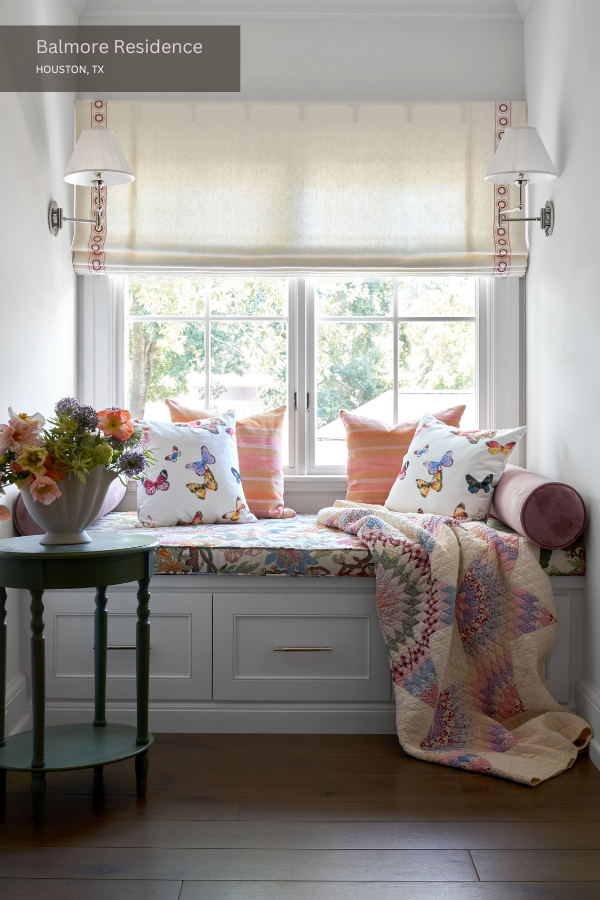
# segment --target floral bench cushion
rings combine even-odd
[[[315,515],[298,515],[291,519],[264,520],[244,525],[204,525],[154,528],[153,533],[162,543],[155,555],[155,574],[202,574],[312,576],[351,576],[374,577],[374,565],[370,552],[357,537],[318,524]],[[563,551],[540,551],[540,562],[549,574],[585,574],[585,565],[582,545],[574,546]],[[88,531],[128,531],[141,528],[135,512],[112,512],[90,527]],[[510,532],[501,522],[490,520],[493,527]]]
[[[262,519],[247,525],[198,525],[158,528],[152,529],[161,544],[155,555],[155,571],[157,575],[284,575],[342,576],[349,575],[374,578],[375,571],[370,551],[354,536],[317,523],[317,516],[298,516],[292,519]],[[540,550],[540,563],[549,575],[582,575],[586,572],[583,545],[579,542],[566,550]],[[87,531],[130,531],[141,528],[135,512],[113,512],[89,527]],[[511,532],[501,521],[490,519],[490,525],[500,531]]]
[[[290,519],[265,520],[243,525],[204,525],[154,528],[152,532],[161,542],[161,547],[155,552],[155,574],[197,574],[315,576],[361,576],[374,577],[374,566],[370,552],[358,538],[318,524],[315,515],[298,515]],[[115,512],[106,516],[87,531],[128,531],[141,527],[134,512]]]

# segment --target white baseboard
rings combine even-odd
[[[215,702],[195,703],[154,701],[150,703],[149,720],[151,732],[194,733],[274,733],[371,734],[396,733],[394,702],[367,703],[257,703]],[[93,701],[64,701],[58,700],[46,702],[46,725],[54,725],[92,721],[93,717]],[[107,720],[115,723],[136,725],[135,703],[131,701],[108,702],[106,712]]]
[[[8,683],[6,691],[6,734],[9,736],[25,730],[29,727],[31,722],[30,713],[28,709],[27,686],[27,678],[25,674],[21,672]]]
[[[590,683],[582,677],[578,677],[575,690],[577,713],[589,722],[592,728],[594,737],[592,739],[589,746],[589,756],[595,766],[600,770],[600,741],[597,736],[600,736],[600,692]]]

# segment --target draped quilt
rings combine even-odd
[[[345,501],[337,501],[335,506],[320,511],[318,523],[356,535],[370,549],[375,564],[377,609],[390,660],[396,700],[398,737],[405,752],[423,760],[534,785],[568,769],[591,738],[590,725],[552,699],[541,665],[553,645],[557,624],[551,584],[539,563],[539,550],[519,535],[498,533],[481,522],[459,523],[456,519],[433,515],[395,514],[381,508],[358,508]]]

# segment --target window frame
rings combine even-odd
[[[476,350],[478,362],[476,376],[476,397],[480,429],[507,428],[525,423],[524,279],[508,278],[478,278],[476,318]],[[296,492],[319,490],[328,485],[341,491],[347,479],[345,466],[317,467],[314,463],[316,420],[316,404],[308,401],[316,396],[316,324],[314,296],[314,280],[306,275],[288,278],[288,380],[289,464],[284,470],[286,489]],[[124,406],[126,401],[125,383],[126,359],[125,297],[126,281],[124,277],[78,276],[78,395],[82,401],[99,408],[109,405]],[[525,466],[525,440],[518,443],[510,462]],[[405,317],[409,319],[459,321],[466,317]],[[404,317],[394,321],[395,354],[397,354],[397,326]],[[391,317],[372,317],[379,321],[387,321]],[[259,321],[262,317],[242,317]],[[371,317],[359,317],[366,322]]]

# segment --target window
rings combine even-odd
[[[124,399],[136,418],[169,419],[164,399],[171,397],[186,405],[216,412],[235,407],[241,417],[286,403],[288,410],[285,457],[288,474],[344,474],[346,463],[346,445],[339,410],[345,408],[392,424],[419,416],[424,409],[434,411],[463,402],[468,407],[462,422],[473,429],[479,425],[481,406],[479,395],[481,281],[474,278],[373,277],[299,278],[266,277],[142,276],[127,278],[125,290],[125,332]]]
[[[313,419],[314,439],[311,443],[311,468],[330,468],[346,464],[345,432],[339,415],[340,407],[393,424],[419,417],[425,409],[434,412],[463,402],[467,407],[463,420],[467,427],[476,428],[478,423],[476,404],[477,340],[477,279],[461,277],[436,278],[317,279],[313,283],[314,332],[315,364],[310,368],[314,371],[316,407]]]

